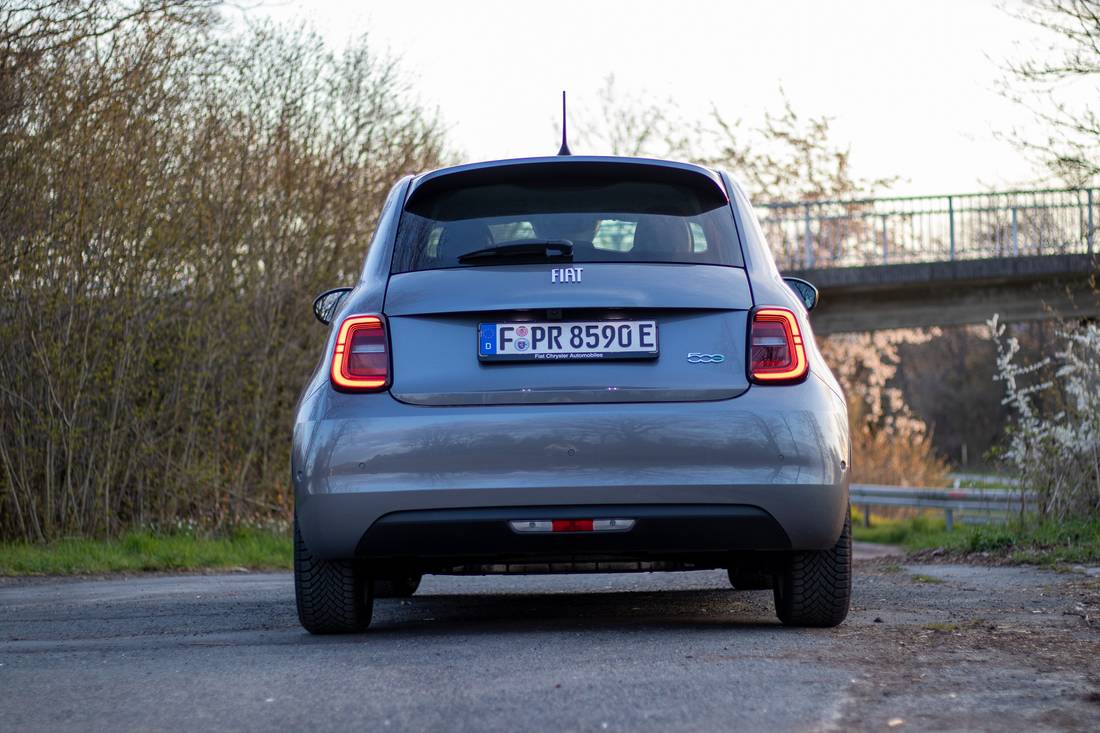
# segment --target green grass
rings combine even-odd
[[[265,530],[241,528],[217,537],[187,532],[163,534],[146,531],[132,531],[115,540],[69,539],[47,544],[0,543],[0,576],[93,574],[97,573],[247,568],[252,569],[290,569],[293,556],[290,535]],[[859,512],[853,509],[853,531],[856,540],[899,545],[912,552],[940,547],[950,554],[987,553],[1016,562],[1059,565],[1100,563],[1100,520],[1071,520],[1060,523],[1050,521],[1002,526],[970,526],[957,523],[954,532],[946,532],[942,518],[926,515],[900,520],[875,518],[871,528],[863,528]],[[902,569],[894,563],[886,569],[897,573]]]
[[[853,512],[853,533],[856,540],[900,545],[911,552],[939,548],[953,554],[986,553],[1016,562],[1044,564],[1079,564],[1100,563],[1100,519],[1075,519],[1062,522],[1033,520],[1029,522],[1004,525],[966,525],[956,522],[954,532],[946,531],[942,517],[923,515],[909,519],[895,520],[874,517],[871,528],[865,528],[857,519],[859,513]]]
[[[189,533],[159,534],[146,531],[129,532],[116,540],[69,539],[47,544],[0,543],[0,576],[92,574],[96,573],[245,568],[251,569],[290,568],[292,559],[292,544],[289,535],[254,529],[237,529],[225,535],[212,537]]]
[[[957,488],[968,489],[1001,490],[1012,490],[1017,487],[997,480],[981,481],[968,479],[966,480],[960,480]],[[954,487],[954,482],[950,480],[949,485]]]

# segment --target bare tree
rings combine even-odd
[[[1013,132],[1009,135],[1021,148],[1039,159],[1057,177],[1070,186],[1084,186],[1100,175],[1100,116],[1092,103],[1067,100],[1067,92],[1076,92],[1077,99],[1096,99],[1100,87],[1100,0],[1029,0],[1022,8],[1008,5],[1008,12],[1030,23],[1054,40],[1053,49],[1037,56],[1009,60],[1005,63],[1010,75],[1002,90],[1009,98],[1028,108],[1047,129],[1046,135],[1036,138]]]
[[[760,202],[838,200],[869,196],[894,182],[897,177],[877,178],[857,177],[850,168],[851,148],[835,140],[829,116],[807,117],[797,112],[785,94],[780,112],[765,111],[763,125],[750,129],[738,121],[728,122],[716,108],[712,112],[714,151],[703,162],[733,170],[738,174]]]
[[[110,534],[132,525],[172,526],[181,520],[212,528],[258,516],[285,517],[288,510],[287,438],[293,405],[324,335],[312,322],[309,303],[318,290],[356,277],[387,190],[401,175],[437,166],[444,156],[441,126],[415,99],[397,64],[364,38],[335,54],[314,33],[261,24],[242,35],[225,35],[207,0],[92,3],[58,0],[0,9],[0,316],[0,536],[42,540],[69,534]]]
[[[838,143],[831,128],[832,120],[826,116],[808,117],[798,113],[784,94],[780,111],[763,110],[763,123],[754,126],[728,116],[715,106],[707,118],[695,120],[682,113],[676,100],[660,97],[644,90],[623,90],[610,74],[597,95],[597,108],[582,111],[581,140],[591,148],[614,155],[647,156],[682,159],[731,170],[740,177],[757,202],[849,199],[869,196],[897,179],[857,177],[850,168],[851,147]]]
[[[647,90],[624,90],[618,83],[614,75],[609,73],[597,94],[595,109],[582,107],[578,139],[582,146],[613,155],[640,157],[648,156],[691,159],[702,153],[693,145],[691,133],[697,128],[677,112],[678,106],[673,99],[657,97]]]

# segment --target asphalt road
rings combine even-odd
[[[769,592],[732,592],[722,572],[623,575],[427,578],[414,599],[378,601],[371,631],[352,637],[310,637],[297,626],[289,574],[240,574],[75,581],[9,580],[0,582],[0,731],[286,730],[437,731],[987,730],[992,731],[1100,730],[1100,636],[1090,625],[1100,609],[1100,582],[1085,575],[1014,568],[930,564],[901,566],[882,559],[857,563],[855,606],[847,623],[834,630],[785,630],[774,620]]]

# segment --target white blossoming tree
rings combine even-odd
[[[1095,323],[1066,325],[1060,333],[1062,348],[1049,357],[1032,364],[1020,364],[1017,360],[1020,349],[1017,339],[1007,334],[1006,327],[995,315],[989,322],[992,338],[997,345],[998,357],[995,379],[1004,383],[1005,393],[1004,403],[1012,407],[1014,414],[1004,458],[1020,478],[1022,486],[1039,493],[1041,514],[1058,519],[1074,515],[1094,514],[1100,511],[1100,327]],[[1047,397],[1042,403],[1058,405],[1054,410],[1040,406],[1039,396]]]

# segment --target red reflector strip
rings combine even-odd
[[[522,533],[579,532],[589,531],[600,532],[626,532],[632,530],[635,524],[635,519],[612,518],[614,519],[598,519],[594,520],[584,519],[576,520],[572,519],[560,520],[513,520],[508,523],[514,532]]]
[[[565,519],[563,520],[552,520],[552,532],[568,532],[593,531],[593,520],[589,519]]]

